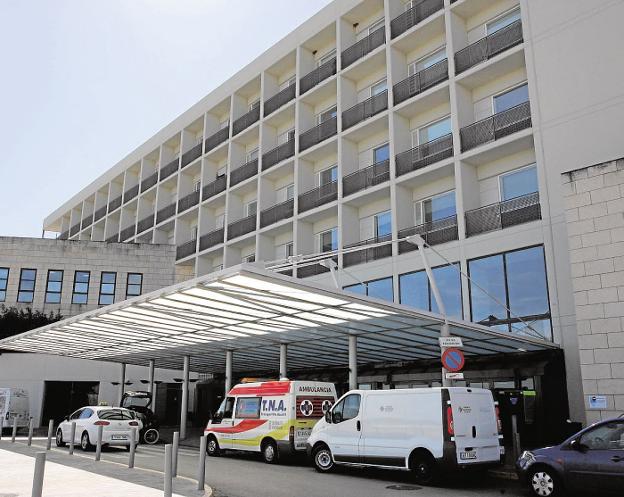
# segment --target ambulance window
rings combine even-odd
[[[241,419],[258,419],[260,416],[261,397],[256,397],[254,398],[238,398],[238,401],[236,405],[236,413],[235,417]]]
[[[235,399],[234,397],[228,397],[225,401],[222,417],[225,418],[230,418],[232,417]]]
[[[332,410],[332,418],[334,423],[338,423],[355,418],[359,414],[360,400],[360,394],[353,394],[346,397],[334,406]]]

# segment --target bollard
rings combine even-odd
[[[514,456],[514,460],[517,460],[520,456],[521,447],[520,442],[520,436],[518,432],[517,415],[513,413],[512,418],[512,444]]]
[[[33,418],[31,417],[29,421],[28,440],[27,445],[30,446],[32,445],[33,427]]]
[[[69,448],[69,453],[71,456],[74,452],[74,444],[75,438],[76,422],[72,420],[70,433]]]
[[[54,421],[55,420],[51,419],[49,420],[48,431],[46,447],[46,451],[51,449],[51,442],[54,431]]]
[[[130,445],[128,468],[132,468],[134,467],[135,457],[136,446],[137,432],[137,428],[133,427],[131,430],[131,438]]]
[[[205,482],[205,465],[206,457],[207,435],[200,436],[200,449],[198,470],[197,479],[198,483],[197,490],[204,490]]]
[[[46,452],[37,452],[36,454],[33,480],[32,493],[32,497],[41,497],[42,495],[46,457]]]
[[[173,444],[172,451],[173,449],[172,460],[172,476],[177,477],[178,456],[179,444],[179,432],[173,432]]]
[[[165,452],[164,475],[164,497],[172,497],[172,444],[165,444]]]
[[[95,461],[100,461],[101,456],[102,444],[103,429],[103,425],[98,425],[97,435],[96,448],[95,457]]]
[[[14,443],[15,441],[16,436],[17,432],[17,417],[15,417],[13,418],[12,437],[11,442]]]
[[[4,417],[0,416],[0,440],[2,440],[2,436],[4,427]]]

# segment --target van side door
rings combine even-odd
[[[331,411],[331,419],[332,421],[327,430],[327,440],[334,458],[335,462],[360,463],[360,458],[359,449],[361,434],[361,421],[360,416],[362,399],[360,394],[353,393],[346,396],[335,405]]]

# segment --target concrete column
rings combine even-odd
[[[287,378],[287,344],[280,344],[280,356],[279,371],[279,375],[280,379],[285,378]]]
[[[187,420],[188,405],[189,383],[190,356],[186,355],[183,359],[183,372],[182,395],[181,403],[180,424],[180,438],[185,440],[186,436]]]
[[[152,394],[152,398],[154,395],[154,376],[155,364],[155,360],[151,359],[149,360],[148,373],[148,391]]]
[[[225,396],[227,396],[232,387],[232,369],[233,355],[233,351],[227,349],[226,353],[225,376]]]
[[[126,365],[127,364],[123,363],[121,364],[120,375],[119,395],[118,402],[119,406],[121,406],[122,397],[124,393],[125,384],[126,378]]]
[[[358,375],[357,370],[357,336],[353,335],[349,335],[348,350],[349,377],[349,389],[352,390],[357,389],[357,379]]]

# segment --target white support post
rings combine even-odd
[[[357,367],[357,337],[354,335],[349,335],[348,350],[349,377],[349,389],[353,390],[357,389],[358,384],[357,380],[358,376]]]
[[[122,399],[124,392],[126,377],[126,364],[121,362],[120,373],[119,395],[118,401],[118,405],[121,406]]]
[[[180,437],[183,441],[186,437],[188,405],[189,385],[190,356],[186,355],[183,359],[183,372],[182,395],[181,401],[180,424]]]
[[[233,355],[233,351],[227,349],[226,353],[225,376],[225,396],[227,396],[232,387],[232,369]]]
[[[280,344],[280,353],[279,376],[281,380],[287,378],[287,344]]]
[[[149,361],[148,372],[148,390],[152,395],[152,399],[154,396],[154,375],[155,363],[154,359],[150,359]]]

